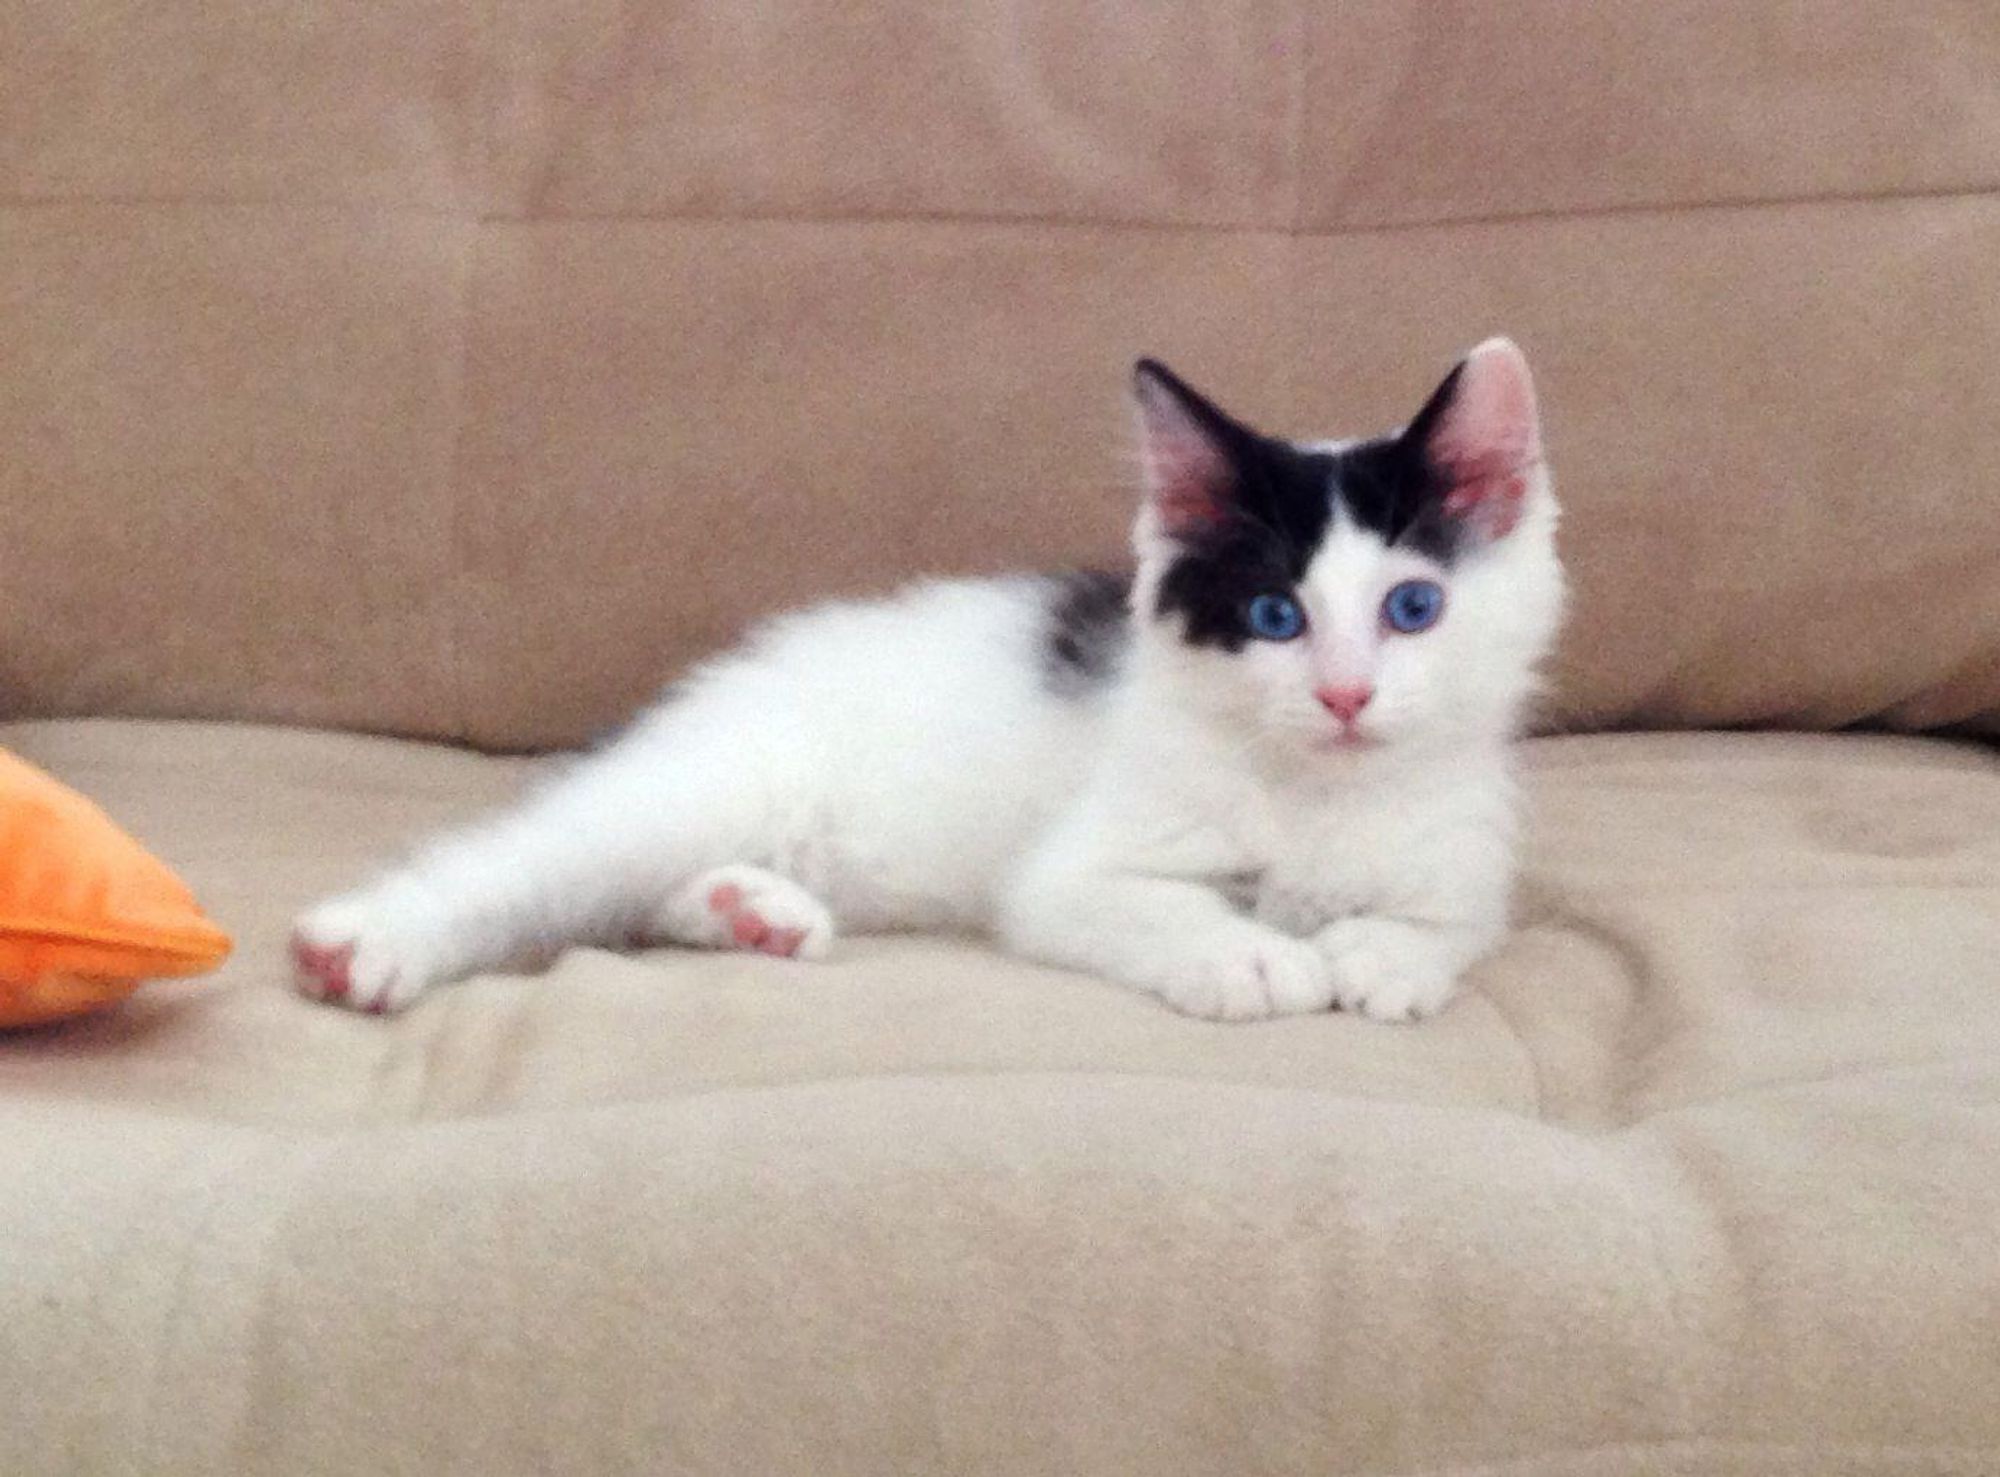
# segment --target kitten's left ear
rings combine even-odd
[[[1533,471],[1544,458],[1534,385],[1525,357],[1511,340],[1496,337],[1480,344],[1451,372],[1404,432],[1405,443],[1418,449],[1443,489],[1442,513],[1487,541],[1506,535],[1520,519]]]
[[[1140,442],[1148,501],[1163,534],[1176,539],[1195,535],[1226,520],[1238,479],[1229,448],[1244,433],[1228,416],[1157,360],[1143,358],[1133,367],[1133,394],[1139,414]]]

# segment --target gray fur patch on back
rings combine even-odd
[[[1131,589],[1130,575],[1086,569],[1046,577],[1048,622],[1043,651],[1043,672],[1050,689],[1062,696],[1076,696],[1107,684],[1117,675],[1130,636],[1128,603]]]

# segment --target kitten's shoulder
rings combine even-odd
[[[1051,688],[1068,696],[1108,685],[1119,673],[1130,638],[1129,604],[1133,579],[1129,573],[1090,569],[1045,575],[1038,583],[1044,613],[1043,670]]]

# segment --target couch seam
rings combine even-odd
[[[1155,1071],[1048,1067],[949,1067],[933,1066],[756,1081],[711,1083],[657,1097],[622,1097],[546,1105],[511,1103],[485,1110],[400,1113],[328,1122],[252,1117],[226,1117],[159,1104],[119,1104],[118,1111],[137,1117],[206,1125],[293,1140],[318,1140],[374,1133],[429,1130],[534,1119],[586,1118],[601,1114],[651,1110],[676,1111],[687,1105],[735,1096],[762,1097],[875,1084],[956,1084],[1038,1078],[1073,1083],[1168,1084],[1179,1087],[1307,1098],[1323,1103],[1400,1112],[1438,1113],[1492,1119],[1586,1139],[1594,1136],[1560,1123],[1541,1122],[1513,1107],[1491,1103],[1430,1101],[1288,1083],[1275,1083]],[[356,1101],[363,1113],[383,1106],[375,1093],[395,1065],[395,1043],[385,1040],[383,1055],[372,1067]],[[17,1092],[0,1100],[0,1107],[28,1101],[70,1100],[65,1094]]]
[[[733,1096],[752,1097],[871,1084],[994,1082],[1041,1078],[1073,1083],[1167,1084],[1263,1094],[1273,1093],[1306,1097],[1322,1102],[1502,1119],[1584,1139],[1598,1136],[1566,1124],[1539,1119],[1505,1104],[1469,1102],[1438,1102],[1297,1084],[1264,1082],[1186,1073],[1101,1068],[920,1066],[911,1068],[823,1074],[761,1081],[709,1083],[668,1096],[559,1105],[543,1110],[512,1105],[490,1112],[457,1113],[433,1118],[396,1118],[356,1126],[381,1128],[492,1121],[526,1115],[564,1116],[640,1107],[675,1108],[682,1104]]]
[[[1568,1119],[1537,1116],[1503,1104],[1416,1099],[1311,1086],[1157,1071],[1046,1067],[929,1067],[707,1084],[659,1097],[613,1097],[595,1101],[539,1105],[518,1103],[471,1111],[425,1108],[351,1121],[319,1122],[247,1117],[226,1117],[164,1105],[128,1104],[119,1109],[138,1117],[208,1124],[229,1130],[302,1140],[535,1119],[589,1117],[600,1113],[676,1109],[683,1105],[733,1096],[753,1097],[872,1084],[996,1082],[1026,1078],[1053,1079],[1068,1083],[1145,1083],[1304,1097],[1329,1104],[1502,1120],[1588,1142],[1615,1139],[1653,1125],[1753,1097],[1838,1085],[1882,1071],[1901,1075],[1980,1060],[1955,1058],[1932,1062],[1885,1063],[1855,1071],[1755,1083],[1711,1097],[1671,1104],[1600,1127]],[[386,1055],[371,1071],[366,1087],[371,1105],[380,1106],[373,1093],[392,1064]],[[30,1093],[7,1101],[49,1100],[57,1095]]]
[[[1834,206],[1992,200],[2000,197],[2000,183],[1918,189],[1865,190],[1567,206],[1414,219],[1306,226],[1246,221],[1085,216],[1058,212],[924,211],[707,210],[672,206],[655,209],[565,210],[535,213],[490,210],[468,211],[388,199],[320,197],[285,198],[173,195],[0,196],[0,209],[191,207],[227,209],[313,209],[465,218],[486,225],[549,225],[599,223],[642,223],[885,226],[900,225],[1038,227],[1084,231],[1173,234],[1261,235],[1327,240],[1543,223]]]
[[[1742,1083],[1719,1092],[1651,1107],[1637,1113],[1627,1112],[1611,1121],[1598,1132],[1607,1138],[1642,1130],[1683,1115],[1739,1105],[1750,1100],[1829,1088],[1836,1089],[1891,1077],[1900,1088],[1911,1076],[1922,1077],[1941,1071],[1985,1070],[1990,1060],[1984,1053],[1967,1055],[1907,1060],[1879,1060],[1812,1074]]]
[[[1376,1469],[1367,1477],[1548,1477],[1551,1461],[1567,1464],[1602,1456],[1644,1458],[1679,1454],[1697,1457],[1705,1453],[1823,1460],[1830,1456],[1884,1460],[1970,1460],[1984,1463],[2000,1457],[2000,1446],[1930,1445],[1802,1444],[1697,1436],[1591,1444],[1551,1449],[1524,1456],[1460,1465]],[[1656,1473],[1657,1467],[1636,1465],[1625,1470],[1642,1474]]]
[[[464,468],[468,430],[472,326],[479,265],[490,210],[454,212],[469,221],[457,294],[457,339],[453,373],[453,415],[448,444],[444,515],[441,521],[444,601],[440,616],[440,678],[449,692],[446,731],[453,741],[470,744],[472,732],[470,685],[465,672],[465,602],[470,597],[462,553],[466,478]],[[498,23],[499,0],[491,0],[481,13],[480,57],[477,78],[470,190],[475,201],[493,199],[495,164],[494,113],[497,107]]]
[[[1298,236],[1303,206],[1303,165],[1306,129],[1305,118],[1310,67],[1311,28],[1307,18],[1306,0],[1294,0],[1291,17],[1292,37],[1288,50],[1293,60],[1291,82],[1287,172],[1289,196],[1285,227],[1287,235]]]
[[[1571,1129],[1572,1125],[1555,1122],[1547,1111],[1548,1096],[1542,1063],[1536,1052],[1532,1050],[1524,1033],[1502,1005],[1496,993],[1475,987],[1467,992],[1484,1001],[1516,1047],[1527,1069],[1534,1120],[1551,1127]]]
[[[440,680],[448,694],[444,730],[449,742],[470,743],[469,685],[463,673],[464,621],[462,606],[467,597],[465,572],[461,556],[462,503],[464,483],[462,469],[467,437],[472,301],[483,227],[473,225],[464,248],[457,294],[457,340],[453,362],[453,413],[447,443],[443,515],[440,524],[443,592],[438,631]]]
[[[1289,197],[1283,230],[1275,233],[1278,239],[1280,284],[1285,310],[1279,330],[1285,350],[1281,408],[1288,421],[1298,418],[1302,388],[1299,365],[1303,362],[1302,343],[1285,341],[1303,332],[1300,252],[1296,249],[1302,238],[1300,218],[1303,207],[1303,155],[1305,135],[1306,84],[1310,71],[1306,56],[1310,33],[1305,0],[1296,0],[1292,14],[1292,44],[1287,48],[1293,60],[1290,98],[1290,131],[1287,164]]]

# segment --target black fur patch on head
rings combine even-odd
[[[1337,505],[1352,523],[1449,565],[1460,551],[1460,531],[1442,514],[1448,488],[1423,454],[1424,439],[1455,388],[1455,371],[1404,433],[1328,451],[1311,451],[1256,431],[1231,418],[1155,361],[1143,360],[1136,373],[1171,392],[1190,421],[1212,443],[1227,469],[1228,485],[1215,490],[1220,517],[1173,535],[1178,550],[1159,582],[1155,614],[1180,616],[1188,643],[1238,651],[1251,640],[1246,609],[1257,594],[1290,592],[1302,577],[1330,528]]]
[[[1329,483],[1352,522],[1381,536],[1386,544],[1403,544],[1448,567],[1460,552],[1463,529],[1442,513],[1450,486],[1436,474],[1408,434],[1357,443],[1327,456]]]
[[[1132,581],[1131,576],[1092,569],[1048,576],[1048,623],[1043,655],[1044,674],[1052,690],[1069,696],[1104,683],[1116,674],[1130,634],[1128,604]]]

